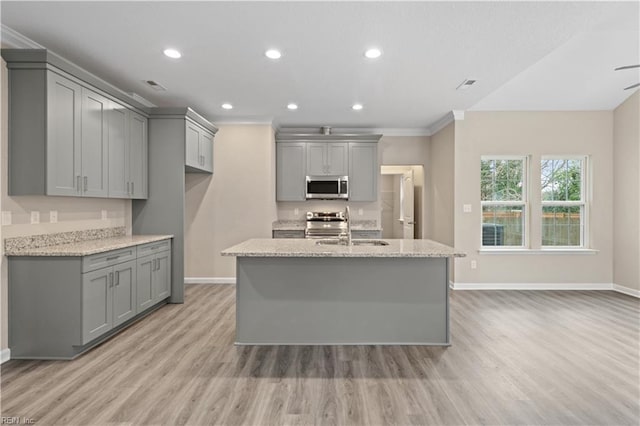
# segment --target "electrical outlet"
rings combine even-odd
[[[2,215],[1,222],[2,226],[12,225],[12,212],[10,211],[2,211]]]
[[[57,210],[51,210],[49,213],[49,217],[50,223],[57,223],[58,221],[58,214]]]
[[[472,205],[470,204],[464,204],[463,207],[463,212],[466,213],[471,213],[472,211]]]
[[[358,210],[358,215],[361,216],[363,215],[363,209],[361,208],[359,209]]]
[[[31,224],[39,224],[40,222],[40,212],[38,211],[31,211]]]
[[[107,210],[101,210],[101,219],[103,220],[107,220]]]
[[[470,264],[471,268],[472,269],[476,269],[477,267],[477,261],[475,260],[471,260]]]

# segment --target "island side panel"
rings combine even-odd
[[[361,258],[317,257],[300,258],[278,257],[237,257],[236,343],[242,344],[384,344],[449,345],[447,258]]]

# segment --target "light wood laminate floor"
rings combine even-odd
[[[196,425],[361,424],[373,425],[448,424],[510,424],[637,425],[640,417],[639,346],[640,300],[609,291],[453,291],[451,299],[452,346],[448,348],[406,346],[234,347],[235,287],[219,285],[188,285],[185,305],[168,305],[75,361],[9,361],[1,366],[1,415],[32,418],[38,424],[85,425]]]

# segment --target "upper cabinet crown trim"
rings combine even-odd
[[[137,101],[127,93],[84,69],[72,63],[51,51],[46,49],[1,49],[1,55],[6,62],[9,69],[48,69],[54,71],[61,71],[68,74],[73,77],[100,90],[122,102],[123,102],[145,114],[149,114],[149,107]]]
[[[164,107],[160,108],[154,108],[150,109],[150,118],[173,118],[182,119],[187,118],[206,129],[214,135],[217,133],[218,129],[205,118],[189,107]]]
[[[322,128],[281,128],[275,134],[276,142],[289,142],[293,141],[300,142],[370,142],[377,143],[383,135],[381,134],[355,133],[339,132],[339,129],[335,129],[328,134],[324,133]]]

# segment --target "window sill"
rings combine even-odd
[[[495,249],[490,249],[485,248],[477,250],[480,255],[519,255],[517,254],[526,255],[596,255],[600,250],[581,248],[577,248],[537,249],[519,249],[515,248]]]

